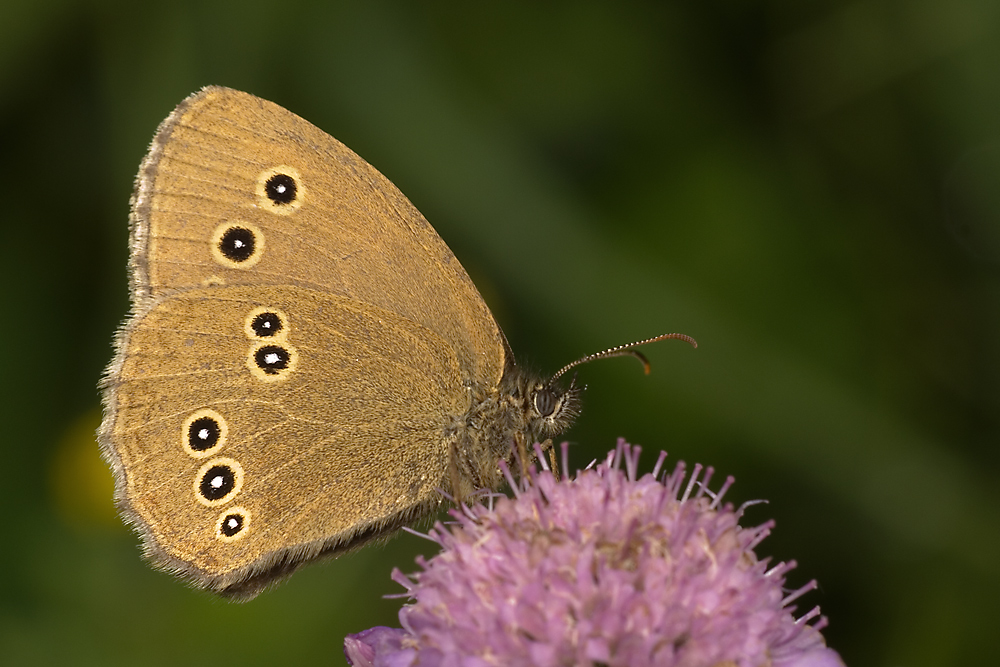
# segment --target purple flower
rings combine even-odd
[[[546,469],[514,488],[515,498],[498,497],[493,508],[480,505],[453,510],[456,521],[452,526],[435,525],[428,534],[443,550],[429,560],[417,559],[422,571],[408,577],[396,570],[392,578],[405,587],[412,602],[399,612],[402,629],[373,628],[345,639],[345,653],[351,665],[386,667],[570,666],[575,665],[644,666],[843,667],[839,654],[826,646],[819,630],[827,623],[816,608],[795,619],[792,601],[817,586],[814,581],[791,593],[783,589],[784,575],[796,565],[792,562],[773,565],[757,558],[752,549],[771,532],[773,521],[748,529],[737,525],[743,511],[721,501],[733,480],[731,476],[717,493],[707,490],[713,469],[696,466],[687,481],[683,462],[661,478],[659,472],[666,455],[662,452],[653,473],[637,479],[639,449],[621,441],[606,461],[569,479],[558,479]]]

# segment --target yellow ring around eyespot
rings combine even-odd
[[[228,437],[228,425],[224,417],[214,409],[204,408],[194,412],[185,419],[181,431],[181,447],[188,455],[199,459],[214,455],[225,445]],[[206,417],[211,418],[218,424],[220,433],[217,443],[210,448],[201,451],[193,449],[190,445],[189,437],[191,425],[196,421]]]
[[[263,256],[265,249],[265,236],[258,227],[242,220],[230,220],[222,223],[216,227],[211,237],[210,250],[213,260],[222,266],[233,269],[249,269],[258,263]],[[220,246],[224,236],[228,231],[238,228],[246,229],[251,232],[254,238],[254,251],[247,259],[239,261],[228,258],[222,252]]]
[[[220,457],[211,460],[202,465],[194,479],[193,489],[196,500],[203,505],[210,507],[220,506],[229,502],[241,491],[244,479],[244,472],[242,466],[233,458]],[[201,492],[201,483],[207,472],[214,466],[225,466],[232,470],[234,478],[233,488],[224,496],[214,500],[205,498]]]
[[[221,541],[227,543],[235,542],[241,539],[247,534],[250,525],[252,513],[243,506],[235,506],[222,512],[216,522],[215,529],[215,537]],[[222,527],[227,518],[233,514],[237,514],[241,516],[243,520],[243,525],[240,531],[234,535],[230,536],[226,535],[222,532]]]
[[[290,215],[300,208],[306,196],[307,191],[299,171],[291,166],[281,165],[262,171],[257,179],[255,190],[258,207],[262,209],[278,215]],[[295,181],[295,198],[286,204],[276,203],[269,198],[266,189],[267,181],[277,175],[287,175]]]
[[[285,312],[276,308],[265,306],[261,306],[250,311],[244,321],[244,332],[251,340],[258,341],[283,342],[287,339],[290,327],[289,318]],[[251,326],[255,318],[264,313],[272,313],[276,314],[281,322],[281,328],[274,336],[264,337],[258,335]]]
[[[269,383],[286,380],[297,368],[298,358],[297,349],[286,342],[281,342],[277,344],[267,340],[259,340],[251,345],[246,360],[246,364],[251,373],[256,379]],[[287,351],[289,358],[286,367],[274,373],[268,373],[258,366],[255,356],[259,349],[273,345]]]

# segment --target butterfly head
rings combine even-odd
[[[580,413],[582,386],[577,385],[575,374],[567,388],[560,386],[555,378],[546,382],[536,381],[529,384],[525,398],[524,406],[528,432],[533,436],[534,441],[541,441],[556,436],[570,427]]]

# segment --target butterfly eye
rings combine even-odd
[[[533,397],[533,405],[540,417],[531,420],[533,432],[533,436],[540,439],[547,438],[560,433],[570,426],[579,413],[579,398],[580,388],[576,387],[575,382],[567,389],[543,385],[535,390]]]
[[[209,506],[221,505],[227,502],[241,490],[244,476],[243,470],[239,463],[232,459],[220,458],[207,462],[199,471],[195,479],[194,488],[197,500],[202,504]]]
[[[557,399],[553,392],[547,388],[542,388],[535,393],[534,400],[534,404],[535,408],[541,417],[548,417],[555,411],[557,404]]]

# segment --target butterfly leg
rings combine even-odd
[[[560,479],[559,468],[552,439],[547,439],[540,444],[542,451],[547,452],[551,470],[556,479]]]
[[[460,464],[459,459],[460,455],[458,438],[454,438],[451,443],[448,467],[448,477],[450,484],[450,491],[456,504],[462,504],[464,497],[462,481],[463,477],[460,470]]]
[[[529,479],[528,470],[530,460],[527,445],[527,440],[525,436],[522,432],[514,432],[515,447],[516,447],[515,453],[519,463],[520,473],[520,479]]]

